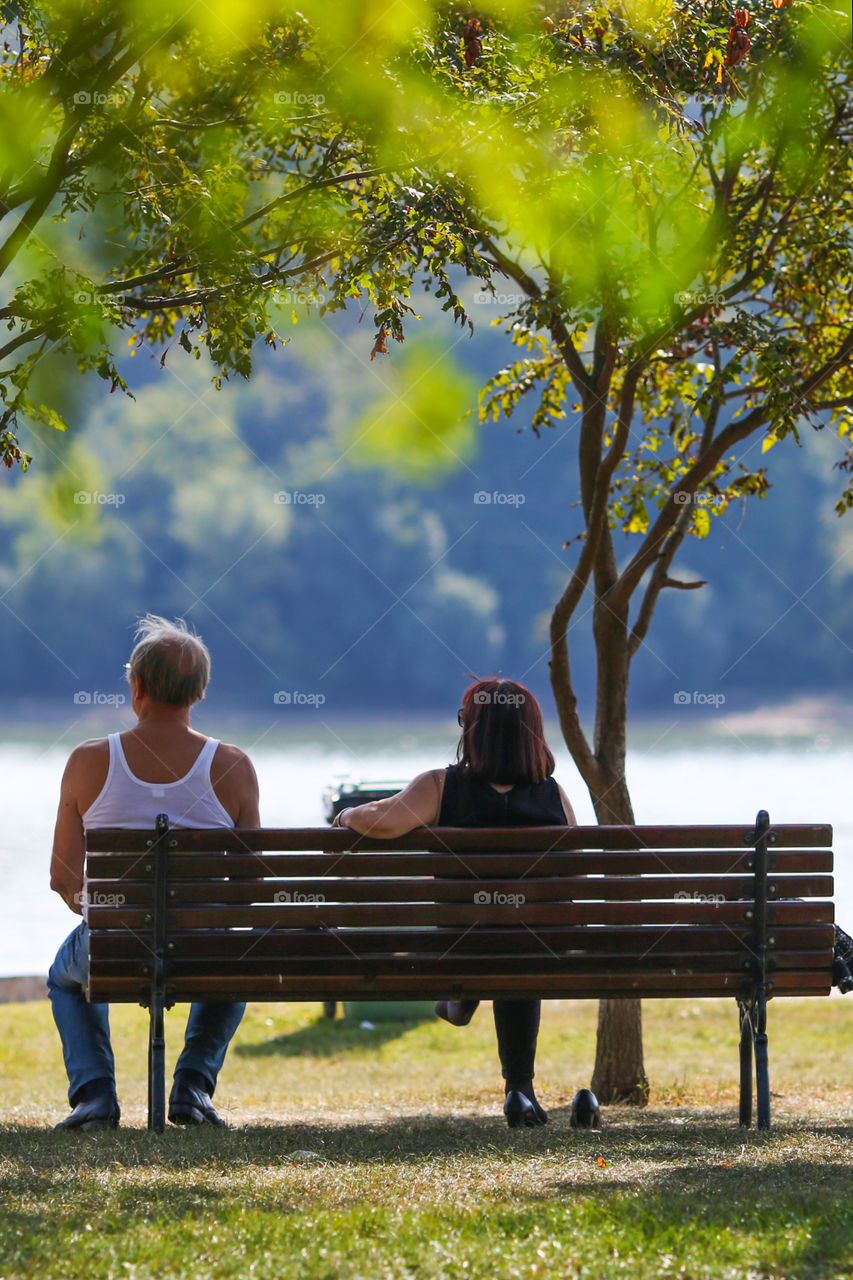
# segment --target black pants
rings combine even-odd
[[[540,1018],[540,1001],[536,999],[495,999],[493,1003],[495,1026],[503,1078],[511,1090],[533,1080],[535,1056]]]

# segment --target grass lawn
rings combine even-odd
[[[17,1277],[143,1280],[155,1277],[267,1277],[288,1280],[411,1280],[538,1277],[826,1278],[853,1274],[853,998],[771,1002],[769,1020],[773,1129],[763,1134],[737,1129],[737,1021],[734,1001],[661,1001],[645,1003],[646,1066],[653,1087],[649,1109],[608,1108],[601,1133],[575,1133],[568,1124],[571,1097],[589,1079],[597,1008],[590,1002],[555,1002],[544,1006],[536,1085],[552,1121],[540,1131],[508,1130],[501,1114],[501,1092],[489,1005],[463,1030],[433,1022],[376,1024],[374,1031],[320,1021],[318,1005],[250,1005],[222,1074],[216,1102],[234,1127],[228,1131],[172,1129],[160,1137],[144,1131],[146,1018],[138,1007],[114,1007],[112,1016],[124,1126],[115,1133],[54,1134],[49,1127],[66,1114],[61,1054],[47,1003],[0,1006],[0,1280]],[[167,1017],[167,1041],[173,1056],[179,1047],[185,1010]]]

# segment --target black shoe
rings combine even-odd
[[[218,1127],[227,1127],[226,1123],[216,1112],[209,1094],[201,1088],[182,1080],[176,1080],[173,1085],[169,1099],[168,1118],[171,1123],[178,1125],[198,1125],[207,1124]]]
[[[597,1129],[601,1127],[599,1102],[595,1094],[590,1089],[581,1089],[576,1093],[572,1104],[570,1122],[572,1128]]]
[[[120,1110],[116,1095],[112,1093],[105,1093],[89,1100],[78,1103],[66,1119],[53,1127],[57,1130],[65,1130],[77,1132],[85,1132],[118,1127],[120,1116]]]
[[[434,1012],[440,1018],[456,1026],[465,1026],[470,1022],[481,1001],[473,999],[457,1001],[440,1000],[435,1003]]]
[[[534,1127],[544,1125],[547,1121],[547,1115],[535,1099],[516,1089],[507,1092],[504,1105],[504,1114],[510,1128],[522,1126],[527,1127]]]

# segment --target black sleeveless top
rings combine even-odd
[[[438,825],[454,827],[545,826],[568,826],[556,780],[550,777],[536,784],[520,784],[505,792],[498,792],[486,781],[474,775],[462,763],[447,767]]]

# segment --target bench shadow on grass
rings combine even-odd
[[[362,1028],[356,1019],[331,1019],[320,1016],[316,1021],[302,1027],[255,1042],[233,1044],[229,1054],[250,1058],[277,1057],[336,1057],[343,1053],[369,1051],[400,1037],[429,1019],[399,1019],[378,1021],[369,1028]]]
[[[844,1274],[853,1254],[853,1215],[848,1214],[852,1161],[837,1158],[851,1148],[852,1126],[829,1123],[808,1127],[780,1124],[767,1135],[740,1131],[726,1112],[690,1125],[666,1118],[638,1124],[620,1116],[600,1134],[572,1132],[565,1107],[545,1129],[508,1131],[500,1118],[410,1116],[378,1123],[256,1125],[228,1130],[170,1130],[158,1136],[139,1129],[78,1136],[11,1125],[0,1128],[0,1202],[4,1207],[0,1249],[20,1231],[32,1240],[55,1229],[57,1185],[65,1184],[62,1231],[84,1231],[100,1207],[106,1186],[112,1186],[110,1216],[128,1234],[154,1220],[167,1228],[188,1219],[213,1218],[240,1197],[246,1174],[254,1169],[304,1169],[297,1200],[283,1201],[280,1185],[252,1186],[252,1208],[275,1215],[310,1213],[323,1206],[327,1180],[335,1170],[419,1165],[470,1156],[473,1176],[482,1186],[484,1212],[497,1211],[519,1240],[527,1239],[543,1212],[556,1205],[582,1210],[591,1201],[598,1207],[597,1230],[664,1239],[669,1252],[695,1231],[729,1233],[733,1240],[766,1238],[776,1248],[794,1223],[798,1239],[786,1241],[787,1261],[797,1275]],[[536,1160],[536,1174],[527,1188],[514,1179],[506,1189],[488,1177],[482,1161],[526,1158]],[[369,1202],[376,1189],[370,1184],[335,1201],[339,1211]],[[814,1162],[797,1155],[793,1143],[819,1141],[830,1158]],[[446,1213],[448,1230],[465,1230],[449,1205],[428,1211]],[[223,1181],[212,1183],[211,1170]]]

